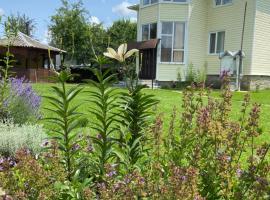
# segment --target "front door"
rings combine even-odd
[[[152,80],[156,79],[156,73],[157,55],[157,50],[156,48],[154,49],[148,49],[140,50],[140,54],[142,55],[140,58],[140,64],[141,70],[140,68],[139,78],[145,80]]]

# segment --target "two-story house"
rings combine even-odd
[[[129,7],[137,11],[138,21],[138,31],[137,40],[143,56],[140,60],[142,66],[140,75],[142,79],[153,79],[160,83],[168,82],[177,80],[179,74],[186,74],[190,63],[192,63],[197,69],[207,65],[207,69],[208,81],[213,82],[219,80],[220,71],[221,71],[219,55],[226,50],[231,51],[239,51],[242,43],[242,49],[245,54],[245,58],[243,59],[242,88],[247,89],[253,89],[258,85],[265,88],[270,86],[270,0],[140,0],[140,4]]]

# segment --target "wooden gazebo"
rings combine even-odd
[[[0,57],[4,57],[7,50],[8,43],[10,43],[10,52],[13,54],[16,61],[13,65],[14,66],[12,69],[17,77],[24,77],[32,82],[47,82],[51,79],[48,78],[54,73],[50,71],[50,67],[49,52],[50,50],[50,54],[52,61],[53,59],[54,64],[59,64],[59,58],[57,62],[56,56],[61,53],[65,53],[65,51],[42,43],[20,32],[15,37],[10,39],[9,41],[5,38],[0,40]]]

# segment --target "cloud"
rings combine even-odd
[[[101,22],[98,17],[94,16],[91,16],[90,19],[90,23],[93,24],[100,24]]]
[[[0,9],[0,16],[3,16],[5,12],[4,11],[1,7]]]
[[[127,8],[132,5],[132,4],[127,1],[123,1],[123,2],[117,5],[112,8],[112,12],[119,14],[119,15],[124,17],[134,15],[135,13],[136,12],[129,9]]]

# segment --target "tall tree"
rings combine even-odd
[[[112,26],[108,29],[108,35],[110,38],[110,46],[114,48],[117,48],[120,44],[125,43],[127,43],[131,41],[136,41],[137,29],[137,24],[128,20],[124,19],[120,19],[122,20],[115,21]]]
[[[88,38],[86,39],[88,47],[89,47],[87,54],[87,56],[91,58],[95,57],[95,55],[93,54],[99,55],[103,55],[103,52],[105,52],[107,47],[108,47],[109,41],[107,33],[102,24],[97,24],[93,23],[88,25]]]
[[[62,0],[62,5],[57,11],[55,15],[51,16],[51,23],[49,27],[51,34],[51,41],[52,45],[54,45],[67,51],[67,59],[71,61],[75,61],[78,63],[85,63],[87,57],[85,54],[89,51],[89,47],[86,42],[89,34],[89,29],[87,21],[88,13],[85,9],[82,1],[80,0],[74,3],[71,3],[67,0]]]
[[[19,31],[29,36],[33,36],[34,31],[36,27],[35,21],[36,20],[32,19],[24,14],[17,13],[17,15],[12,14],[9,16],[8,17],[5,23],[5,27],[6,29],[9,23],[9,25],[10,31],[15,32]]]

